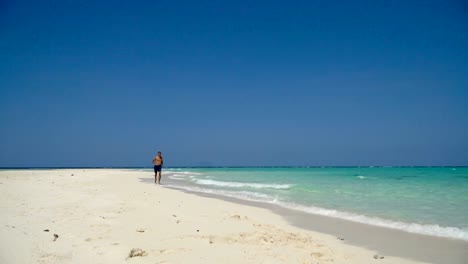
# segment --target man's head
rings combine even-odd
[[[158,151],[157,155],[160,156],[162,155],[161,151]]]

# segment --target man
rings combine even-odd
[[[156,184],[160,184],[161,176],[161,171],[163,164],[163,160],[162,153],[159,151],[155,157],[153,158],[152,162],[154,166],[155,178],[155,182]]]

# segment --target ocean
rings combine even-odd
[[[163,182],[169,187],[191,191],[225,196],[277,205],[283,207],[308,213],[340,218],[367,224],[403,230],[409,232],[464,240],[468,241],[468,167],[290,167],[269,167],[265,168],[168,168],[163,170]]]

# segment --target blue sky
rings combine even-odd
[[[129,1],[2,1],[0,11],[0,166],[151,166],[150,160],[157,150],[163,151],[168,166],[195,165],[468,165],[468,6],[462,1],[154,1]]]

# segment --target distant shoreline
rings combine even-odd
[[[345,165],[329,166],[283,166],[279,165],[277,166],[167,166],[164,168],[170,169],[185,168],[468,168],[468,165],[456,165],[452,166],[448,165],[432,166],[424,166],[420,165],[410,166],[378,166],[380,165],[372,166],[349,166]],[[80,166],[64,167],[60,166],[54,167],[47,167],[43,166],[33,167],[20,167],[13,166],[11,167],[0,167],[0,170],[11,169],[151,169],[153,166],[141,166],[136,167],[132,166],[128,167],[124,166],[95,166],[86,166],[82,167]]]

